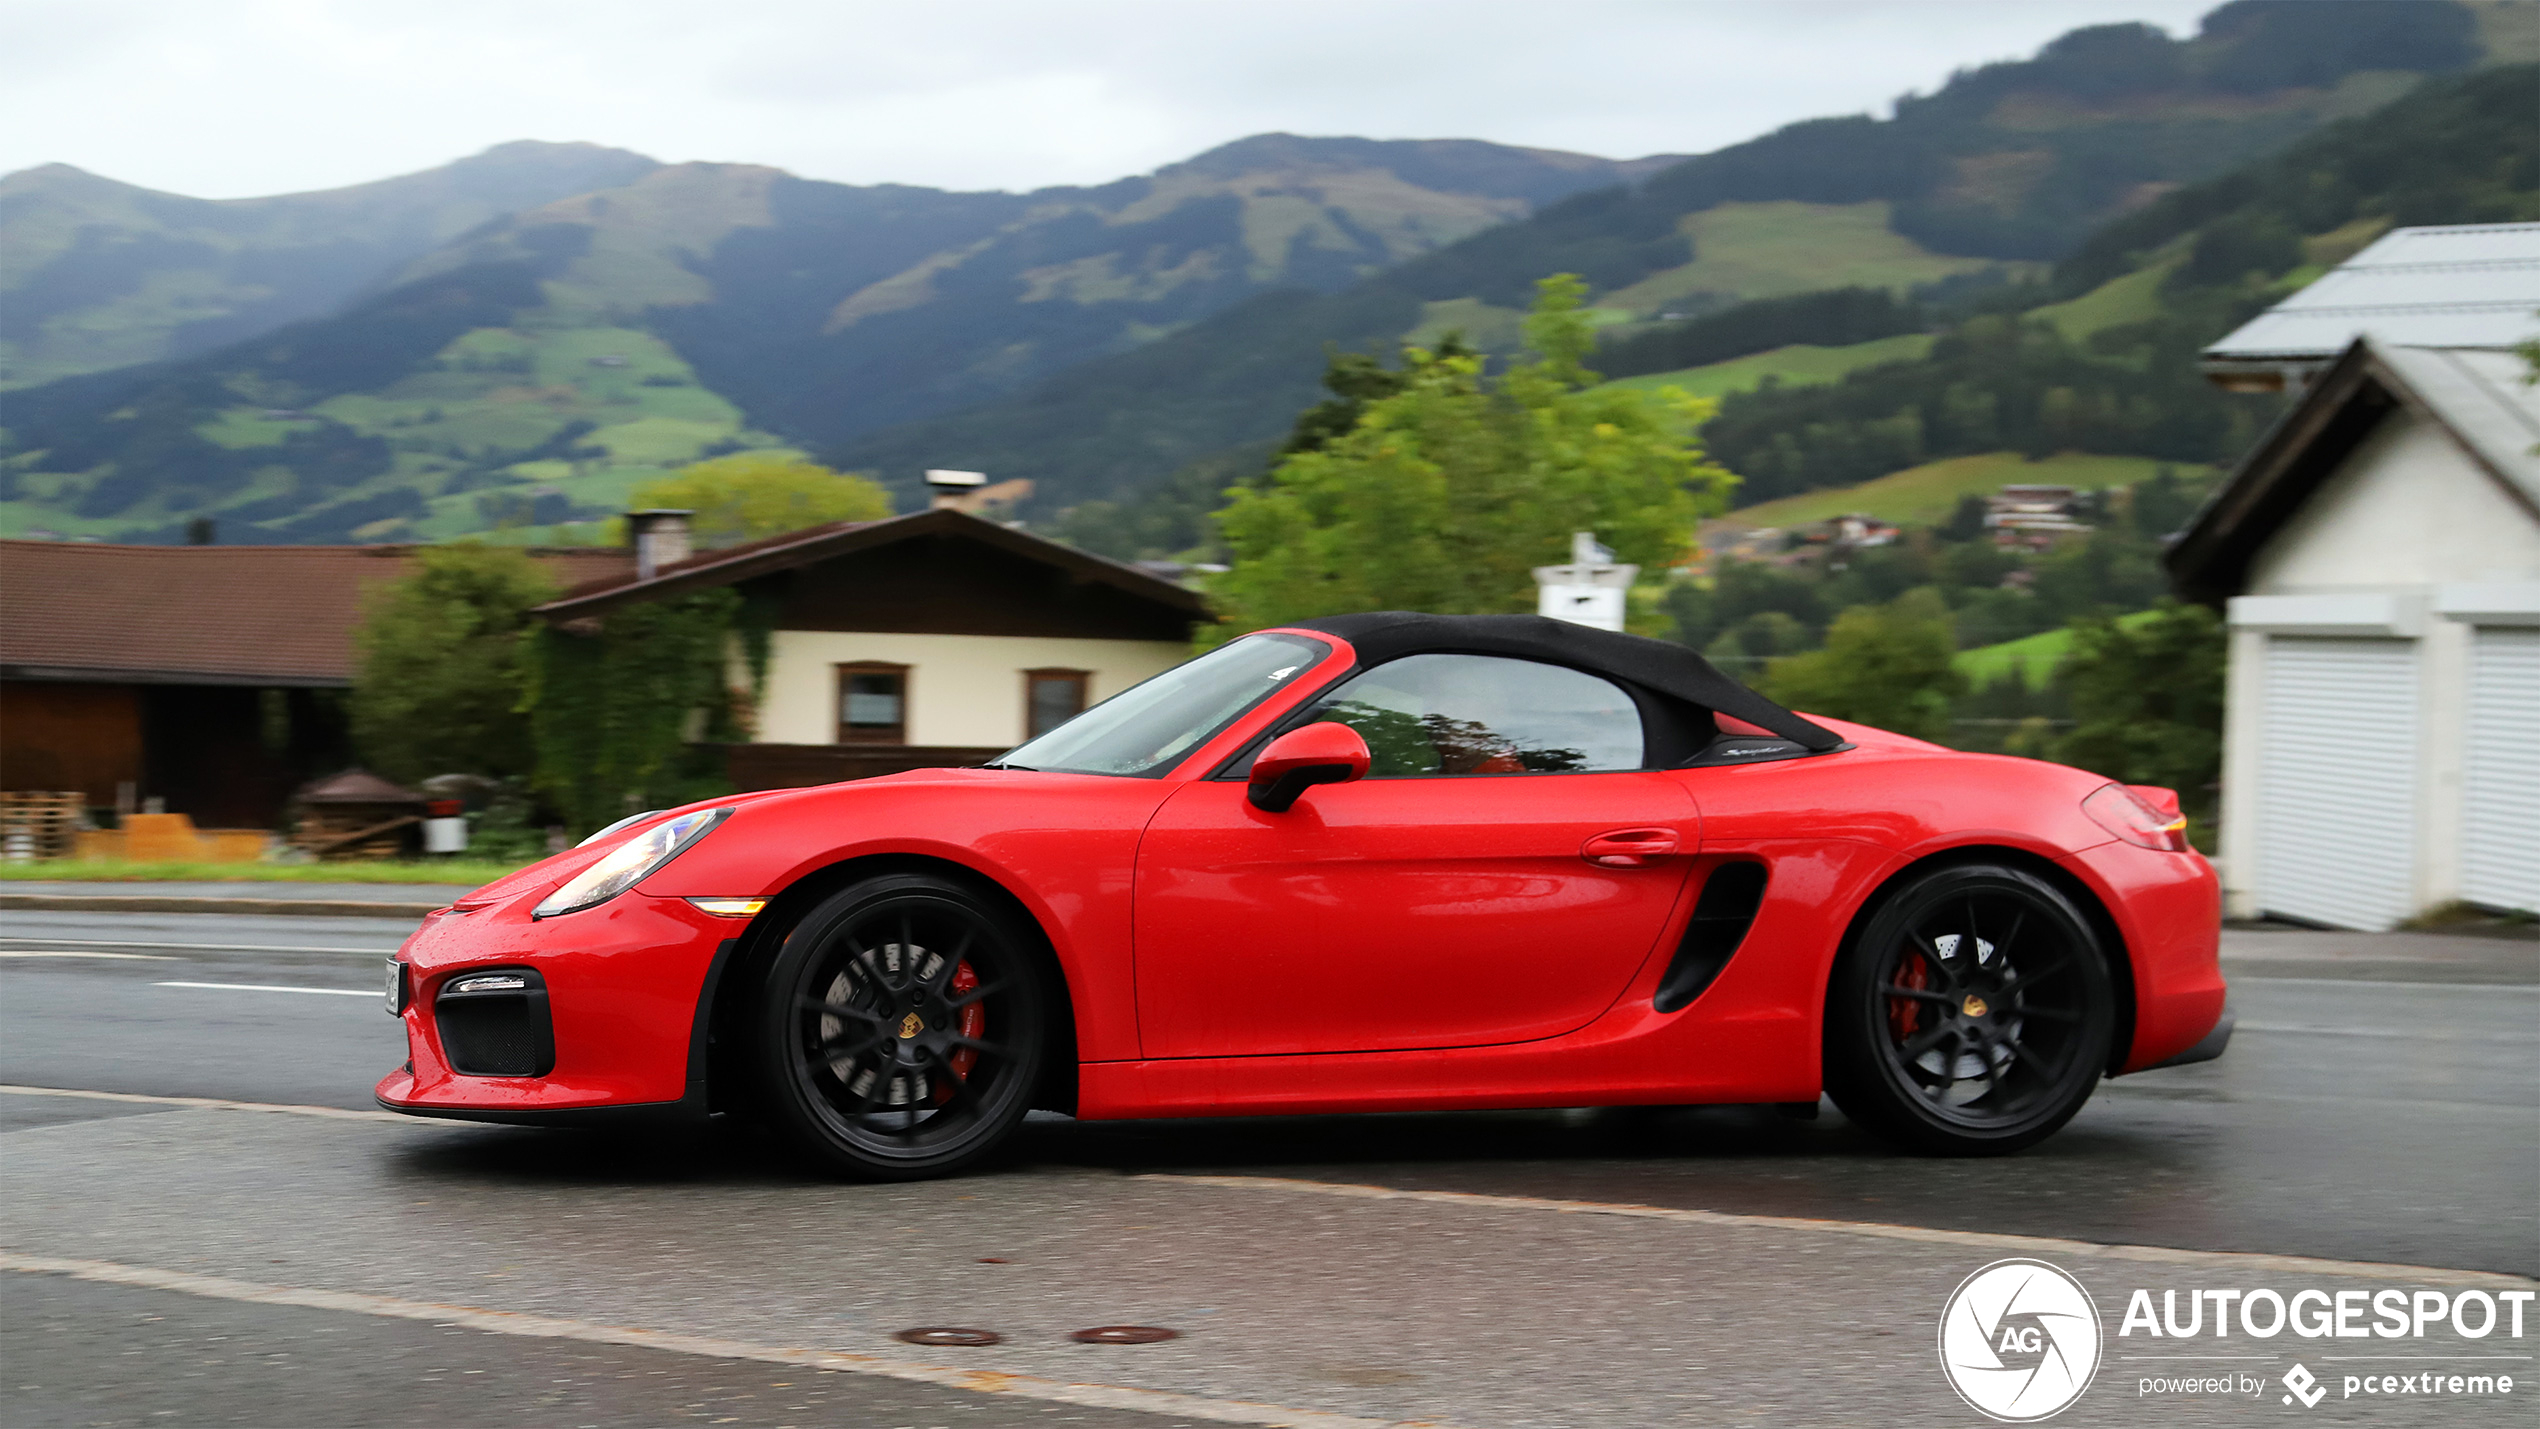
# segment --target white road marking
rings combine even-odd
[[[274,1285],[108,1262],[26,1255],[0,1250],[0,1270],[48,1274],[224,1300],[340,1311],[461,1327],[498,1334],[616,1345],[694,1355],[872,1375],[977,1393],[1006,1394],[1025,1399],[1238,1424],[1290,1426],[1294,1429],[1411,1429],[1415,1421],[1382,1420],[1117,1385],[1066,1382],[996,1370],[937,1365],[867,1354],[771,1347],[726,1339],[362,1293]],[[1419,1420],[1422,1429],[1448,1429],[1437,1421]]]
[[[2283,1024],[2243,1021],[2237,1024],[2236,1031],[2267,1034],[2380,1038],[2430,1042],[2468,1041],[2524,1043],[2534,1041],[2530,1033],[2490,1033],[2468,1032],[2446,1029],[2391,1029],[2351,1028],[2304,1024]]]
[[[178,1108],[273,1113],[323,1118],[390,1122],[414,1128],[421,1124],[416,1117],[382,1110],[361,1110],[301,1104],[270,1104],[213,1098],[109,1092],[93,1090],[0,1084],[0,1095],[40,1096],[139,1104],[155,1104]]]
[[[1349,1198],[1416,1201],[1483,1209],[1543,1211],[1651,1219],[1703,1225],[1842,1234],[1894,1240],[2020,1251],[2036,1255],[2059,1254],[2185,1265],[2227,1266],[2253,1272],[2342,1276],[2463,1287],[2529,1288],[2534,1281],[2511,1274],[2261,1253],[2209,1251],[2125,1244],[2109,1244],[2013,1234],[1948,1230],[1884,1223],[1763,1215],[1537,1197],[1410,1189],[1274,1177],[1142,1172],[1137,1179],[1230,1189],[1293,1192]]]
[[[2385,980],[2381,979],[2282,977],[2250,975],[2245,981],[2252,987],[2289,986],[2367,991],[2390,989],[2476,993],[2495,993],[2540,994],[2540,984]]]
[[[382,998],[383,994],[378,989],[335,989],[277,985],[255,985],[181,981],[163,981],[152,984],[161,987],[189,989],[230,990],[275,993],[289,993]]]
[[[286,953],[307,952],[337,954],[355,954],[386,957],[398,950],[396,945],[358,948],[288,945],[281,944],[237,945],[156,942],[129,939],[109,940],[62,939],[14,935],[0,935],[0,940],[13,944],[38,945],[44,948],[163,948],[181,951],[200,951],[266,953]]]
[[[182,959],[174,956],[97,950],[76,951],[62,950],[34,950],[0,949],[0,958],[55,958],[177,961]]]

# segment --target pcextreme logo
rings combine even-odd
[[[2060,1413],[2083,1395],[2100,1365],[2103,1331],[2096,1306],[2078,1280],[2059,1268],[2036,1259],[2012,1258],[1986,1265],[1965,1279],[1950,1296],[1941,1319],[1938,1348],[1943,1369],[1954,1389],[1969,1406],[1993,1419],[2013,1423],[2038,1422]]]
[[[2092,1297],[2073,1275],[2044,1261],[2014,1257],[1983,1266],[1960,1283],[1943,1307],[1937,1344],[1945,1377],[1967,1405],[1997,1422],[2032,1423],[2055,1417],[2083,1397],[2106,1358],[2116,1359],[2136,1398],[2227,1400],[2311,1410],[2330,1400],[2498,1400],[2516,1393],[2516,1370],[2531,1378],[2525,1314],[2540,1291],[2514,1288],[2446,1290],[2391,1286],[2368,1288],[2132,1288],[2111,1343]],[[2313,1342],[2301,1351],[2326,1369],[2295,1361],[2280,1373],[2259,1363],[2276,1338]]]

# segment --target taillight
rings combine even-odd
[[[2164,811],[2126,786],[2111,783],[2093,792],[2082,801],[2082,812],[2113,835],[2133,845],[2168,852],[2188,852],[2190,848],[2186,834],[2186,819],[2176,811],[2175,795],[2169,800],[2171,807]]]

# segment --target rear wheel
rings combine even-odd
[[[767,1111],[803,1150],[833,1170],[869,1179],[909,1179],[953,1173],[988,1156],[1026,1114],[1048,1041],[1049,1015],[1044,974],[1027,929],[959,884],[924,874],[874,877],[847,887],[814,908],[791,932],[769,968],[758,1014],[756,1050]]]
[[[1919,874],[1886,901],[1839,961],[1829,991],[1825,1050],[1828,1091],[1848,1117],[1911,1149],[1936,1154],[1998,1154],[2031,1146],[2065,1124],[2087,1100],[2109,1059],[2115,1012],[2107,958],[2089,921],[2056,887],[2023,870],[1997,865],[1957,865]]]

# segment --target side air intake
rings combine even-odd
[[[1672,1013],[1690,1005],[1714,982],[1744,939],[1758,911],[1767,880],[1767,870],[1761,862],[1726,862],[1710,872],[1674,957],[1652,1002],[1656,1012]]]
[[[435,998],[434,1015],[443,1050],[451,1069],[464,1075],[504,1077],[545,1077],[554,1069],[555,1053],[548,993],[540,973],[528,968],[475,970],[448,980]]]

